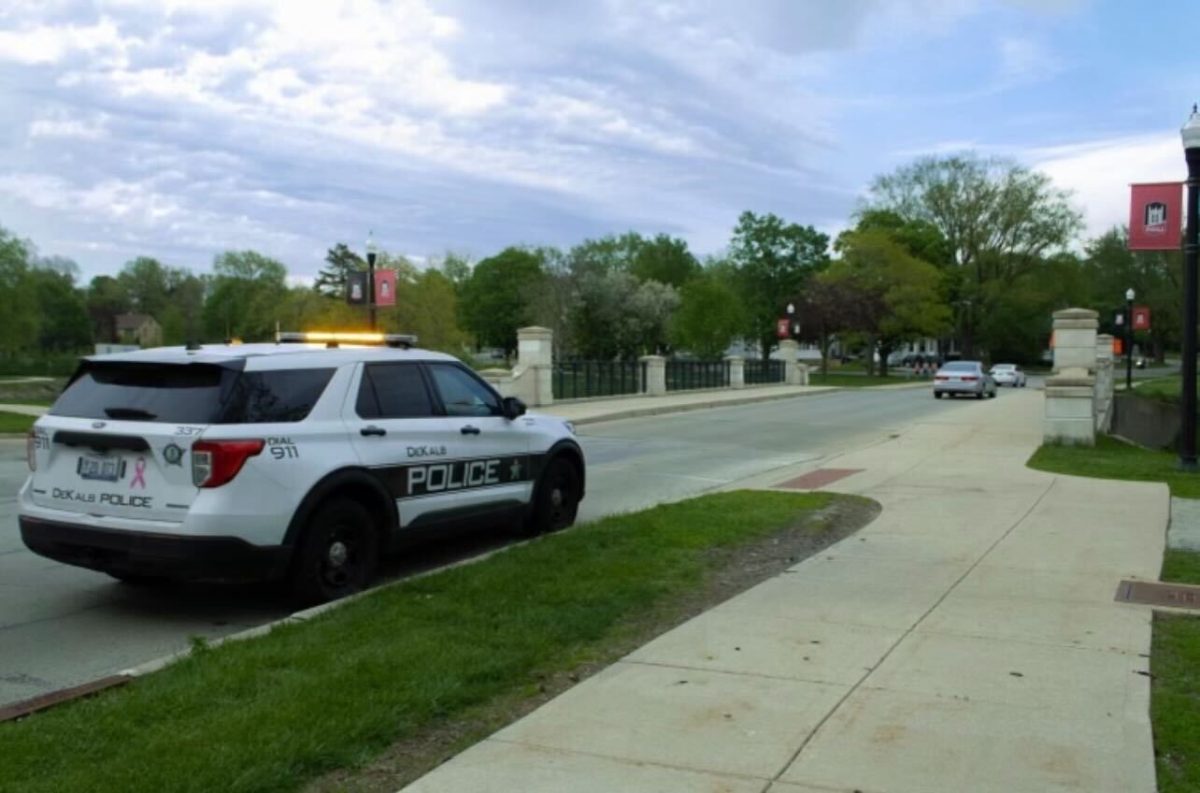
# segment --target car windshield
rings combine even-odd
[[[993,371],[1011,371],[1016,369],[1016,366],[1012,364],[997,364],[993,367]]]
[[[942,367],[944,371],[955,372],[970,372],[977,371],[979,364],[974,362],[952,362],[946,364]]]

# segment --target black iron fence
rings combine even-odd
[[[778,360],[747,359],[744,365],[744,383],[748,385],[774,383],[783,383],[785,379],[785,362]]]
[[[555,363],[553,369],[553,397],[557,400],[636,394],[642,391],[641,383],[645,383],[645,364],[635,361],[564,361]]]
[[[730,365],[728,361],[709,361],[667,360],[666,365],[666,391],[672,391],[728,387],[730,383]]]

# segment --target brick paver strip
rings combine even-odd
[[[794,479],[780,483],[775,487],[795,489],[817,489],[862,471],[864,469],[831,469],[820,469],[813,471]]]

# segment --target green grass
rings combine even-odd
[[[0,411],[0,434],[25,433],[31,429],[37,417],[2,411]]]
[[[886,377],[832,373],[824,375],[817,371],[810,371],[809,384],[813,386],[860,387],[868,387],[918,382],[916,378],[892,375]]]
[[[1142,481],[1160,481],[1168,484],[1172,495],[1183,498],[1200,498],[1200,475],[1183,473],[1176,470],[1178,459],[1172,452],[1146,449],[1105,436],[1096,436],[1096,447],[1045,445],[1038,449],[1028,462],[1029,467],[1049,472],[1097,478]]]
[[[1166,402],[1178,403],[1181,396],[1182,378],[1178,375],[1164,377],[1134,382],[1134,393],[1139,396]]]
[[[1160,614],[1155,617],[1151,657],[1152,687],[1151,715],[1153,724],[1159,788],[1160,793],[1189,793],[1200,789],[1200,742],[1196,741],[1197,715],[1200,711],[1200,617]],[[1169,549],[1165,554],[1161,578],[1165,581],[1200,584],[1200,553]]]
[[[362,765],[391,744],[498,699],[534,691],[541,677],[585,664],[657,610],[676,608],[719,564],[713,549],[729,549],[796,525],[833,499],[827,494],[740,492],[712,495],[603,520],[502,553],[487,560],[381,590],[309,622],[279,627],[263,638],[205,649],[162,671],[110,692],[0,727],[0,791],[44,791],[290,791],[331,770]],[[813,521],[813,533],[825,530],[822,521]]]

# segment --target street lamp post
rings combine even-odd
[[[1200,115],[1195,104],[1192,112],[1181,132],[1188,170],[1187,191],[1187,220],[1185,241],[1184,296],[1181,427],[1182,433],[1179,455],[1179,469],[1192,472],[1198,471],[1195,433],[1197,404],[1196,383],[1197,323],[1197,265],[1200,200]]]
[[[369,231],[366,247],[366,254],[368,269],[368,279],[367,290],[369,325],[371,331],[376,330],[376,304],[374,271],[378,251],[373,236],[373,231]]]
[[[1128,288],[1125,294],[1126,302],[1126,311],[1124,319],[1125,328],[1126,364],[1126,388],[1127,392],[1131,390],[1132,386],[1132,365],[1133,343],[1133,323],[1132,319],[1133,303],[1135,296],[1135,292],[1132,288]]]

